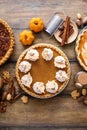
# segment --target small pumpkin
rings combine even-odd
[[[19,38],[22,44],[25,45],[29,45],[33,43],[31,42],[33,42],[35,38],[32,32],[32,31],[25,30],[23,31],[19,34]]]
[[[33,17],[30,21],[29,25],[31,30],[35,32],[39,32],[43,30],[44,26],[44,23],[42,19],[38,17],[34,18]]]

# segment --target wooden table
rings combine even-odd
[[[34,45],[35,44],[44,42],[52,44],[58,47],[65,52],[65,53],[69,59],[71,66],[72,73],[70,81],[68,85],[64,91],[60,94],[54,97],[54,98],[42,100],[34,98],[30,96],[29,97],[29,103],[25,105],[19,99],[16,103],[12,104],[8,104],[7,112],[5,113],[0,113],[0,126],[1,126],[0,130],[1,130],[2,127],[10,129],[10,128],[24,130],[22,129],[38,130],[42,129],[41,130],[45,129],[49,130],[53,129],[55,130],[59,128],[60,129],[61,128],[65,130],[66,128],[69,129],[78,128],[78,130],[81,128],[86,130],[87,128],[87,106],[84,105],[71,98],[70,93],[74,88],[74,78],[76,73],[82,69],[76,59],[75,53],[74,50],[75,46],[75,42],[69,45],[62,47],[60,47],[60,45],[53,36],[51,39],[48,39],[48,35],[44,32],[40,32],[42,33],[35,34],[36,38],[33,44]],[[58,12],[59,15],[64,17],[68,15],[74,20],[76,19],[76,13],[80,12],[83,16],[87,15],[87,0],[77,0],[73,1],[69,0],[21,0],[0,0],[0,17],[9,23],[9,24],[12,28],[14,32],[16,45],[15,46],[14,53],[5,65],[1,66],[0,69],[0,73],[4,70],[10,71],[14,76],[16,62],[19,56],[25,48],[19,41],[19,33],[25,29],[28,29],[29,25],[29,20],[33,17],[39,17],[43,18],[44,22],[46,23],[49,19],[53,13]]]

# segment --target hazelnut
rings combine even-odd
[[[86,96],[85,95],[87,94],[87,90],[86,89],[82,89],[82,95]]]
[[[6,98],[8,102],[9,101],[12,99],[12,95],[9,93],[8,93]]]
[[[83,18],[82,23],[83,25],[87,25],[87,16]]]
[[[80,20],[78,18],[76,21],[77,26],[80,27],[81,27],[82,24]]]
[[[77,19],[81,20],[82,19],[82,15],[79,13],[77,13]]]
[[[83,86],[83,85],[79,83],[75,83],[75,87],[78,88],[82,88]]]
[[[28,96],[22,96],[21,99],[24,104],[28,103],[29,99]]]

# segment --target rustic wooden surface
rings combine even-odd
[[[33,44],[41,43],[43,42],[50,43],[58,47],[63,50],[69,59],[71,66],[72,73],[70,81],[68,85],[64,91],[59,95],[53,98],[44,100],[36,99],[30,96],[29,97],[29,103],[25,105],[19,100],[16,103],[12,104],[8,104],[7,112],[2,114],[1,112],[0,115],[0,130],[7,129],[7,130],[11,129],[16,130],[20,129],[21,130],[27,129],[36,130],[41,130],[45,129],[50,130],[57,130],[58,128],[64,130],[69,130],[78,128],[78,130],[86,130],[87,128],[87,106],[83,105],[84,104],[79,103],[71,98],[70,93],[74,88],[74,78],[76,73],[82,69],[78,63],[76,59],[75,53],[74,50],[75,46],[75,42],[69,45],[60,48],[60,44],[56,41],[54,37],[50,39],[49,39],[47,34],[44,32],[40,32],[42,33],[35,34],[36,38]],[[1,73],[4,69],[10,71],[14,76],[16,62],[19,56],[25,48],[26,47],[23,47],[19,41],[19,34],[22,30],[27,29],[28,29],[29,24],[29,20],[33,17],[42,17],[45,22],[46,23],[52,14],[56,12],[63,17],[67,15],[69,15],[74,21],[76,18],[76,13],[78,12],[85,16],[87,15],[87,0],[73,0],[75,1],[67,0],[17,0],[0,0],[0,17],[9,23],[9,24],[12,28],[14,32],[15,38],[16,43],[13,55],[11,57],[6,64],[0,67],[0,71]]]

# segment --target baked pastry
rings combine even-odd
[[[4,21],[1,19],[0,20],[0,65],[4,64],[10,56],[12,54],[14,45],[14,37],[13,32],[9,25]]]
[[[68,60],[64,53],[61,50],[54,46],[49,44],[45,44],[45,43],[43,44],[39,44],[32,46],[24,51],[19,58],[16,65],[16,75],[18,82],[20,86],[24,91],[32,96],[39,98],[49,98],[54,96],[61,92],[64,89],[68,82],[70,77],[70,65]],[[31,69],[29,70],[28,68],[28,72],[25,73],[25,70],[23,73],[20,69],[20,64],[24,62],[23,61],[29,62],[31,65]],[[62,69],[55,66],[54,63],[55,59],[58,55],[59,56],[63,57],[63,61],[64,60]],[[35,52],[39,52],[37,53],[38,55],[37,60],[32,60],[31,61],[31,57],[26,57],[32,49]],[[57,78],[56,80],[56,75],[57,71],[65,71],[62,73],[66,74],[66,76],[64,75],[61,83]],[[51,56],[50,60],[45,59],[44,56],[45,54],[43,53],[45,50],[51,52],[52,55]],[[32,58],[33,59],[33,56]]]
[[[76,46],[75,50],[76,52],[77,58],[81,66],[87,71],[87,29],[83,31],[82,32],[78,37],[76,42]]]

